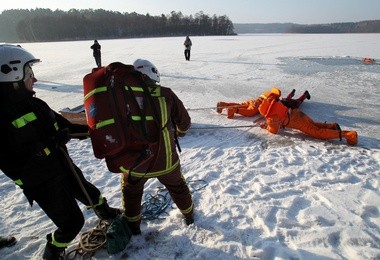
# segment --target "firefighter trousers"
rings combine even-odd
[[[171,197],[181,212],[185,217],[191,216],[193,213],[193,203],[190,191],[186,182],[182,174],[180,163],[172,172],[162,175],[157,178],[167,189]],[[123,201],[124,213],[127,219],[128,223],[131,227],[139,227],[141,220],[141,211],[142,207],[141,205],[144,187],[144,185],[148,179],[146,178],[141,178],[138,182],[133,184],[128,181],[128,174],[124,174],[122,177],[122,187]]]
[[[54,173],[57,177],[43,183],[31,191],[33,200],[37,202],[41,208],[57,227],[57,228],[52,235],[53,241],[49,241],[52,242],[59,247],[66,247],[76,236],[80,231],[84,224],[84,217],[80,208],[78,205],[76,200],[78,200],[87,206],[91,205],[73,173],[70,171],[61,171],[59,169]],[[100,191],[93,185],[85,179],[82,172],[77,166],[73,165],[77,175],[81,181],[84,188],[88,194],[92,201],[93,205],[98,204],[101,197]]]

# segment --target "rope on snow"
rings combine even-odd
[[[85,232],[80,235],[79,242],[77,247],[68,252],[65,259],[76,259],[76,257],[80,255],[82,260],[85,259],[92,259],[92,258],[97,250],[103,248],[107,246],[107,238],[106,234],[107,230],[111,223],[105,220],[100,220],[96,227]]]
[[[162,219],[161,215],[164,214],[167,207],[172,204],[171,198],[166,188],[162,187],[158,187],[157,193],[153,195],[147,193],[144,197],[144,201],[142,205],[142,220],[147,220]],[[188,185],[191,192],[198,191],[205,188],[208,184],[203,180],[187,180]]]

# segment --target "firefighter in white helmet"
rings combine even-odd
[[[156,112],[149,110],[148,105],[145,109],[152,114],[155,119],[148,122],[146,131],[149,136],[158,136],[157,145],[152,145],[151,157],[135,166],[131,165],[122,171],[123,175],[122,187],[124,212],[127,222],[133,234],[136,235],[141,234],[140,226],[142,217],[141,212],[141,202],[145,183],[150,179],[157,178],[168,190],[174,202],[177,206],[186,224],[191,225],[194,221],[194,205],[190,191],[182,172],[179,156],[176,149],[176,142],[178,146],[177,136],[184,136],[187,132],[191,125],[191,119],[181,100],[175,94],[170,88],[164,87],[156,84],[160,82],[160,75],[156,66],[148,60],[142,59],[137,59],[133,64],[136,70],[141,71],[145,86],[135,86],[134,91],[140,91],[139,89],[143,87],[147,87],[151,96],[150,101],[145,101],[153,103],[152,107]],[[138,157],[139,153],[130,153],[131,157]]]
[[[55,231],[47,235],[47,242],[42,259],[60,259],[64,254],[65,249],[76,236],[84,224],[84,217],[76,201],[77,200],[88,206],[93,207],[97,215],[103,219],[111,219],[121,212],[117,209],[110,208],[98,189],[85,179],[81,171],[72,161],[67,152],[66,144],[70,139],[70,133],[87,133],[87,126],[73,124],[54,111],[42,100],[34,97],[35,93],[33,87],[36,80],[32,68],[33,64],[40,61],[26,50],[17,45],[1,44],[0,51],[0,170],[10,178],[22,189],[30,204],[36,202],[57,227]]]

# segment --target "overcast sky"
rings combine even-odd
[[[1,0],[0,11],[11,9],[28,9],[41,8],[60,9],[66,11],[72,8],[79,9],[102,9],[123,12],[135,12],[141,14],[149,13],[151,15],[170,14],[171,11],[180,11],[185,15],[193,15],[200,11],[211,16],[215,14],[218,16],[227,15],[233,23],[272,23],[276,22],[283,23],[288,22],[304,24],[329,23],[342,22],[356,22],[366,20],[380,20],[380,0],[190,0],[92,0],[15,0],[11,1]]]

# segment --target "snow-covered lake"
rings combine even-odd
[[[380,259],[380,64],[365,64],[360,60],[366,56],[380,61],[380,34],[256,34],[252,35],[201,37],[191,37],[193,44],[190,62],[184,60],[183,48],[184,37],[108,40],[101,40],[103,66],[115,61],[131,64],[138,58],[148,59],[157,66],[161,74],[161,84],[174,90],[188,109],[193,123],[188,135],[180,139],[182,168],[192,190],[195,204],[195,223],[189,227],[185,225],[177,209],[169,207],[161,219],[144,221],[141,236],[134,236],[122,255],[109,256],[105,250],[98,251],[93,259],[296,259],[346,259],[351,260]],[[273,86],[280,87],[284,96],[294,88],[297,95],[308,89],[312,98],[304,102],[301,109],[316,121],[338,122],[343,130],[357,130],[360,142],[354,148],[339,140],[325,141],[312,139],[299,132],[287,129],[275,136],[257,126],[252,118],[235,117],[231,120],[217,113],[214,108],[219,100],[239,102],[255,98]],[[21,45],[43,61],[33,67],[38,82],[35,86],[37,96],[46,101],[57,111],[83,103],[82,79],[95,65],[90,47],[92,41],[27,43]],[[36,204],[31,208],[20,190],[4,174],[0,174],[2,206],[0,235],[15,235],[18,241],[15,246],[0,250],[0,259],[40,259],[45,245],[45,235],[56,228]],[[71,156],[89,180],[99,188],[112,206],[121,207],[120,176],[109,172],[104,162],[93,157],[90,139],[77,142],[71,140],[68,145]],[[81,205],[86,220],[82,233],[97,225],[96,215]],[[150,179],[145,188],[145,194],[155,194],[160,183]],[[197,190],[197,183],[206,183],[206,187]],[[78,235],[71,248],[78,244]]]

